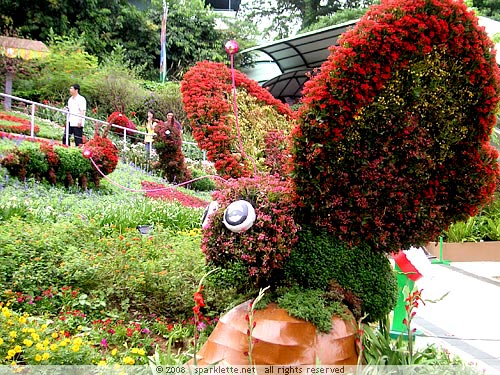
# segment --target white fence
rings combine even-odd
[[[23,103],[26,107],[25,108],[30,110],[31,118],[30,122],[31,124],[30,136],[35,138],[34,128],[35,130],[35,117],[37,108],[43,108],[62,113],[66,119],[65,123],[66,129],[66,144],[69,144],[68,140],[69,134],[67,130],[69,113],[67,108],[59,108],[44,104],[35,102],[25,99],[3,93],[0,93],[0,97],[3,97],[6,106],[10,107],[13,100]],[[142,137],[146,135],[146,132],[126,128],[112,123],[111,126],[121,130],[122,132],[123,144],[125,145],[127,141],[127,133]],[[75,114],[77,116],[92,122],[94,126],[98,124],[102,126],[106,126],[110,125],[108,122],[97,119],[87,116]],[[197,147],[197,144],[193,142],[187,142],[183,141],[183,144]],[[203,160],[206,160],[206,152],[203,150]]]

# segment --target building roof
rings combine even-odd
[[[8,57],[15,58],[29,59],[34,58],[40,57],[46,55],[49,51],[48,47],[42,42],[33,40],[10,37],[0,36],[0,55],[4,55]]]

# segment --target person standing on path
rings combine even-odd
[[[150,109],[147,113],[146,129],[146,133],[144,141],[145,145],[146,157],[149,159],[151,156],[153,140],[155,133],[154,129],[157,123],[157,122],[155,118],[155,113],[154,111]]]
[[[63,144],[68,145],[70,144],[70,139],[72,134],[74,137],[75,145],[78,146],[83,143],[83,131],[85,119],[78,115],[85,115],[87,105],[86,100],[80,93],[80,88],[79,84],[74,84],[69,89],[70,93],[70,97],[68,101],[67,107],[69,112],[68,117],[67,123],[63,137]]]

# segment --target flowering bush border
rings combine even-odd
[[[0,120],[5,120],[5,121],[18,123],[21,125],[8,124],[10,125],[0,124],[0,131],[5,131],[17,133],[27,135],[31,135],[31,125],[30,121],[18,117],[13,115],[2,112],[0,112]],[[34,125],[34,134],[38,134],[40,131],[39,125]]]
[[[147,190],[145,194],[148,197],[158,199],[164,199],[170,201],[176,201],[180,203],[185,207],[202,208],[206,207],[209,203],[201,199],[184,193],[175,188],[169,188],[164,185],[153,182],[145,181],[141,181],[142,188]]]
[[[499,70],[495,60],[494,46],[483,29],[478,26],[477,17],[461,2],[449,0],[432,1],[428,0],[405,1],[394,0],[372,7],[355,27],[342,36],[340,46],[332,48],[332,53],[319,72],[306,86],[300,116],[300,126],[294,130],[294,181],[296,188],[296,203],[301,207],[299,216],[310,218],[309,222],[328,229],[348,243],[355,244],[365,241],[381,251],[391,252],[434,239],[453,222],[475,214],[492,196],[498,176],[497,152],[487,143],[493,126],[500,92]]]
[[[63,183],[67,186],[72,186],[77,177],[83,189],[87,188],[88,177],[90,177],[96,186],[99,186],[102,176],[84,157],[80,148],[76,149],[63,145],[58,145],[51,141],[30,138],[23,136],[0,132],[0,136],[10,139],[19,139],[39,145],[39,151],[43,156],[42,165],[38,165],[35,169],[29,159],[34,149],[23,147],[15,147],[0,159],[0,164],[7,168],[10,174],[22,180],[29,177],[40,179],[45,178],[50,184]],[[118,150],[107,137],[97,134],[83,146],[92,151],[92,157],[98,168],[106,175],[114,171],[118,162]]]

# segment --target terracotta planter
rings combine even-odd
[[[494,261],[500,261],[500,241],[489,241],[485,242],[443,243],[442,256],[442,260],[448,260],[454,262]],[[425,247],[427,251],[439,259],[440,255],[440,244],[437,242],[429,242]]]
[[[333,317],[333,326],[331,332],[327,334],[317,333],[315,328],[311,323],[291,317],[284,309],[278,308],[276,304],[270,304],[264,309],[254,311],[254,318],[256,325],[253,331],[253,337],[256,341],[253,348],[252,357],[256,365],[314,365],[318,363],[325,365],[356,365],[358,359],[355,342],[357,330],[355,319],[345,320],[337,317]],[[199,365],[222,363],[232,365],[249,365],[248,352],[247,322],[245,318],[248,312],[249,301],[234,308],[222,317],[212,333],[197,355]]]

